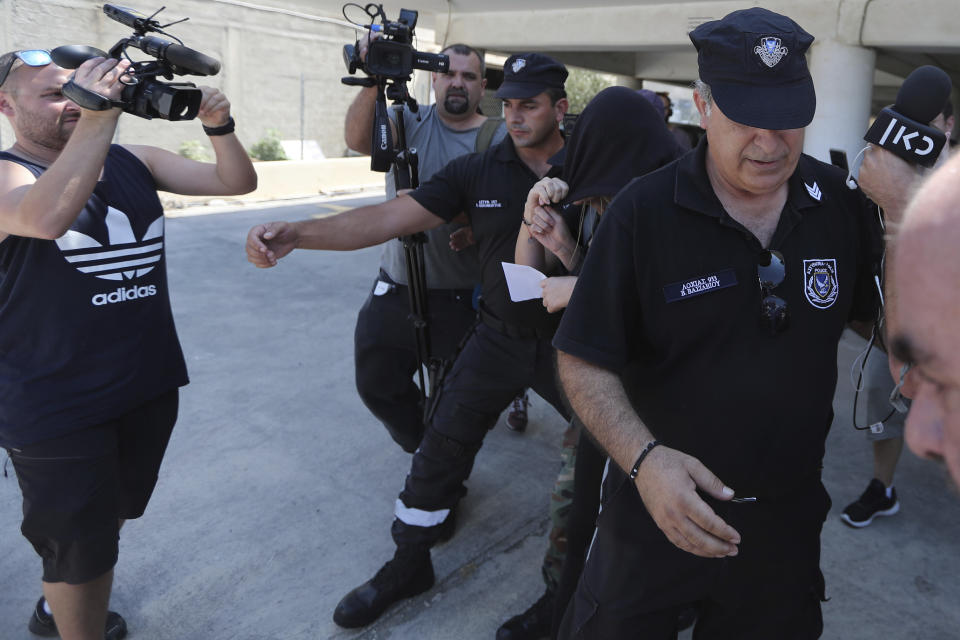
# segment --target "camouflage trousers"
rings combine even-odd
[[[560,582],[567,550],[568,524],[573,501],[574,489],[575,468],[580,430],[579,421],[573,419],[563,434],[561,456],[561,467],[551,494],[549,510],[552,526],[549,536],[549,545],[543,561],[542,574],[547,590],[556,593]]]

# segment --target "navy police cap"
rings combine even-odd
[[[496,98],[507,99],[520,99],[531,98],[549,89],[563,89],[568,72],[564,65],[548,55],[536,53],[524,53],[511,55],[504,64],[504,80],[496,93]]]
[[[803,128],[812,121],[816,106],[815,90],[804,55],[814,38],[790,18],[759,7],[732,12],[720,20],[705,22],[689,33],[689,37],[697,49],[700,79],[710,86],[714,102],[729,119],[748,126],[774,130]]]

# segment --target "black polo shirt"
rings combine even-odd
[[[481,263],[481,282],[484,308],[503,321],[514,326],[537,330],[540,335],[551,336],[559,321],[559,314],[548,314],[539,299],[520,302],[511,302],[501,262],[513,263],[516,243],[527,195],[534,184],[540,179],[517,155],[510,136],[481,153],[470,154],[456,158],[410,195],[427,210],[449,222],[464,211],[469,218]],[[552,170],[548,175],[558,174],[558,170]]]
[[[695,151],[658,171],[633,181],[618,195],[602,219],[570,303],[553,343],[557,348],[602,367],[627,375],[629,391],[644,422],[663,443],[697,457],[740,495],[778,493],[819,468],[832,415],[832,401],[837,375],[837,343],[848,320],[872,318],[877,305],[871,267],[870,233],[873,219],[862,194],[845,187],[843,172],[803,154],[790,180],[788,197],[770,246],[783,254],[786,264],[785,280],[773,292],[788,302],[789,326],[775,336],[760,324],[761,293],[756,270],[763,248],[755,236],[727,214],[711,188],[705,169],[706,140]]]

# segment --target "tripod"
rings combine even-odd
[[[377,86],[377,95],[373,128],[371,156],[371,170],[386,172],[392,167],[394,172],[394,185],[398,194],[403,190],[415,189],[419,184],[417,149],[408,148],[403,111],[405,104],[415,114],[418,110],[418,103],[408,92],[406,81],[376,76],[364,78],[344,77],[341,82],[349,85],[369,87]],[[427,241],[425,234],[421,232],[397,238],[403,243],[405,259],[411,322],[413,327],[417,354],[417,373],[420,403],[426,417],[428,410],[428,395],[433,398],[443,361],[432,357],[430,342],[428,319],[429,315],[423,246]],[[395,117],[397,139],[394,145],[386,103],[389,97]],[[427,370],[426,379],[424,375],[424,364]]]

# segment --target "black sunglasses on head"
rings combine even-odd
[[[775,250],[763,251],[760,257],[757,272],[762,295],[760,320],[762,325],[770,330],[772,336],[787,328],[789,318],[786,301],[778,296],[773,295],[772,291],[782,283],[785,277],[785,262],[782,254]]]
[[[0,56],[0,86],[2,86],[9,74],[15,62],[19,59],[25,64],[32,67],[41,67],[52,63],[50,51],[42,49],[31,49],[29,50],[21,50],[7,53]]]

